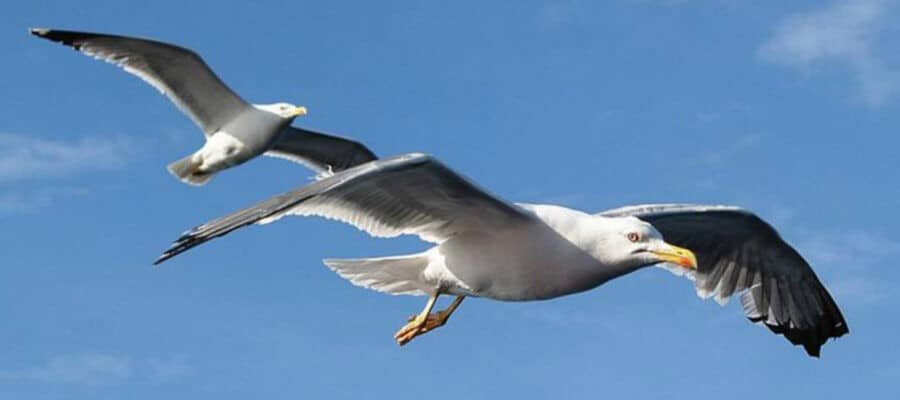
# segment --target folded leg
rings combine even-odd
[[[430,296],[422,312],[421,312],[409,320],[407,324],[402,327],[395,333],[394,338],[400,346],[404,345],[420,334],[425,326],[428,318],[440,294],[436,289]]]
[[[429,299],[424,310],[420,313],[409,318],[408,323],[393,336],[400,346],[404,345],[416,337],[446,324],[450,317],[463,301],[466,296],[457,296],[449,306],[445,309],[435,313],[431,312],[440,293],[435,292]]]

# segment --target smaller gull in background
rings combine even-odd
[[[158,41],[114,35],[47,29],[30,29],[33,35],[64,44],[95,58],[115,64],[146,81],[168,97],[203,130],[207,142],[198,151],[169,165],[168,170],[182,181],[192,185],[204,185],[217,172],[243,163],[261,154],[289,159],[303,164],[321,173],[339,171],[375,159],[375,155],[362,144],[342,138],[290,126],[295,117],[306,114],[306,108],[286,103],[260,105],[247,103],[221,81],[200,57],[191,50]]]

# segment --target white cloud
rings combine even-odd
[[[852,74],[861,97],[869,106],[879,106],[891,96],[900,92],[900,73],[886,65],[876,48],[876,39],[883,30],[883,22],[888,19],[888,2],[883,0],[837,0],[824,8],[787,17],[779,23],[773,34],[758,50],[758,56],[769,62],[799,69],[807,74],[811,73],[813,67],[830,63],[847,69]]]
[[[758,145],[762,137],[758,134],[746,134],[738,136],[731,142],[722,148],[707,154],[702,158],[703,162],[712,166],[720,166],[732,160],[738,155]]]
[[[881,368],[876,370],[875,373],[877,376],[891,378],[900,378],[900,366],[888,366],[890,367]]]
[[[82,188],[38,187],[27,188],[20,185],[22,181],[37,180],[53,177],[62,177],[100,170],[110,170],[124,167],[137,148],[133,140],[123,136],[108,138],[84,137],[72,140],[54,140],[23,135],[0,133],[0,217],[32,213],[51,206],[59,197],[84,194],[87,190]],[[4,183],[17,183],[11,188],[3,188]]]
[[[883,303],[889,300],[893,293],[880,276],[879,270],[882,266],[891,265],[892,260],[900,255],[900,242],[878,233],[851,229],[842,231],[822,232],[801,231],[796,246],[816,271],[827,271],[832,278],[827,280],[827,285],[838,301],[862,305]]]
[[[579,0],[559,0],[546,3],[540,10],[539,19],[541,27],[546,30],[556,30],[580,18],[581,10],[582,6]]]
[[[69,175],[91,170],[99,170],[120,168],[125,165],[133,147],[128,139],[123,137],[107,138],[84,137],[73,141],[62,141],[12,134],[0,134],[0,182]]]
[[[24,191],[20,190],[7,192],[0,190],[0,218],[7,216],[14,215],[29,214],[49,207],[55,203],[57,199],[61,197],[78,196],[85,195],[89,190],[82,188],[46,188],[32,191]]]
[[[900,244],[882,234],[877,234],[866,231],[852,230],[829,232],[802,232],[799,243],[809,256],[809,261],[814,264],[818,264],[843,270],[865,269],[900,255]]]
[[[684,156],[683,163],[687,165],[694,165],[697,176],[689,180],[692,185],[705,192],[721,190],[722,182],[727,180],[734,166],[752,156],[754,149],[759,146],[762,141],[763,136],[755,133],[746,133],[742,134],[731,134],[727,141],[720,146],[704,149],[702,154]]]
[[[134,360],[130,357],[112,354],[98,353],[84,353],[76,355],[62,355],[54,357],[45,364],[16,370],[0,370],[0,381],[16,381],[46,384],[99,385],[109,385],[131,380],[169,381],[182,378],[193,373],[194,369],[184,356],[153,357],[141,360]]]
[[[862,276],[850,277],[845,277],[847,276],[831,280],[828,285],[833,296],[838,299],[858,305],[865,305],[881,303],[888,298],[886,288],[882,287],[877,281],[871,278]]]
[[[94,385],[111,383],[129,378],[132,374],[132,368],[131,361],[126,357],[104,354],[93,353],[74,356],[59,356],[52,359],[46,365],[24,369],[19,371],[0,371],[0,380],[14,380],[35,381],[47,383],[60,383]]]
[[[721,120],[723,116],[721,112],[710,111],[712,112],[700,112],[696,113],[696,119],[701,123],[707,124]]]
[[[52,205],[52,196],[47,193],[0,193],[0,217],[11,215],[26,214]]]
[[[193,368],[189,365],[184,357],[178,356],[180,357],[158,358],[152,358],[148,360],[148,365],[150,369],[152,376],[157,379],[164,380],[168,380],[180,378],[189,375],[193,372]]]
[[[688,0],[629,0],[630,3],[638,5],[662,6],[667,7],[675,7],[685,5],[688,3]]]

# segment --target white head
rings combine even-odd
[[[256,108],[276,115],[285,119],[292,119],[298,116],[306,115],[307,111],[306,108],[301,106],[296,106],[289,103],[282,102],[278,103],[262,105],[254,104]]]
[[[629,270],[664,262],[678,265],[687,269],[696,269],[697,265],[695,256],[691,251],[665,242],[660,232],[650,224],[635,217],[624,217],[614,218],[598,216],[593,216],[594,229],[597,235],[591,252],[594,257],[608,265],[615,265]]]

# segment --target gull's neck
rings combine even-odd
[[[593,216],[584,212],[560,206],[550,205],[518,204],[521,207],[531,212],[547,225],[570,242],[585,251],[593,254],[594,245],[599,238],[598,231],[594,229]]]
[[[590,289],[616,277],[632,271],[623,269],[620,265],[601,249],[605,241],[606,231],[592,215],[576,210],[554,205],[517,204],[522,208],[530,212],[543,222],[546,228],[546,235],[537,240],[544,244],[551,243],[555,240],[563,240],[570,244],[570,248],[551,246],[563,252],[549,251],[543,255],[548,258],[540,261],[550,273],[541,278],[545,286],[559,288],[550,292],[556,295],[573,293]]]
[[[611,238],[622,233],[618,231],[622,218],[595,216],[581,211],[554,205],[536,205],[520,204],[520,206],[530,211],[551,229],[595,260],[600,266],[601,274],[607,279],[631,272],[640,267],[639,264],[624,262],[622,253],[615,251],[609,251],[619,245],[610,242]],[[597,273],[597,268],[594,266],[589,267],[591,273]]]
[[[273,104],[252,104],[253,107],[261,111],[272,114],[276,116],[281,117],[281,114],[278,112],[277,105]]]

